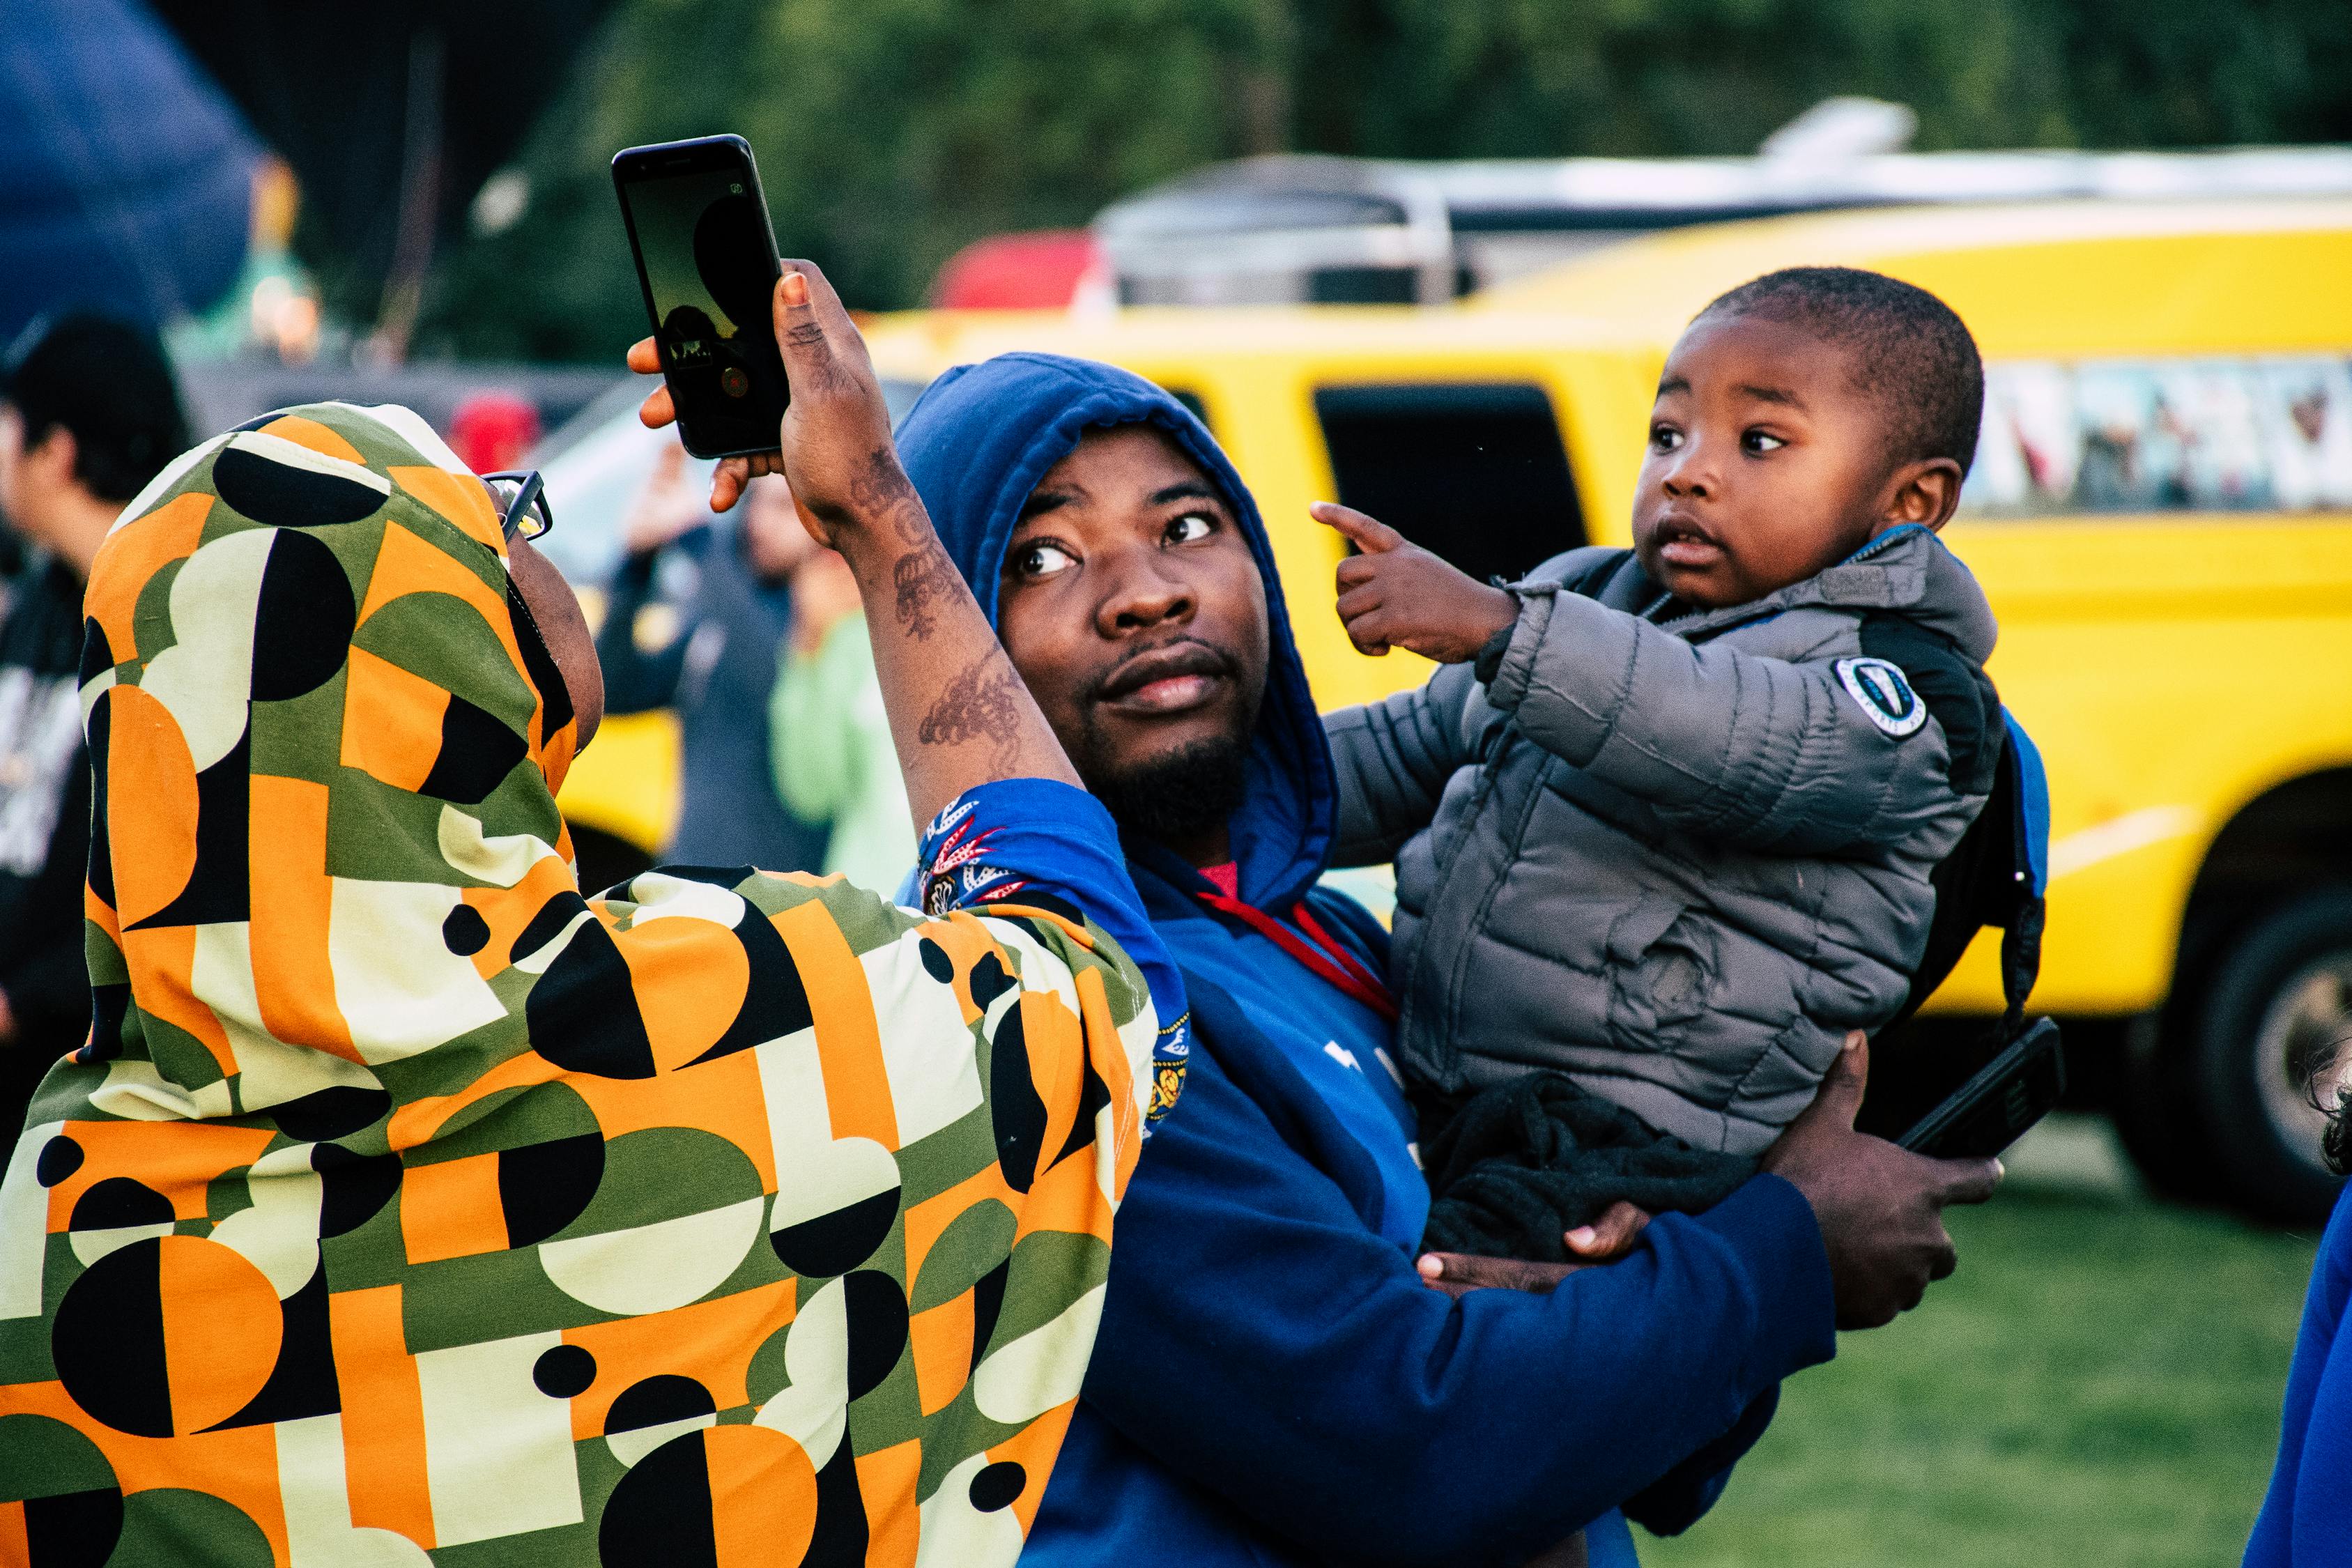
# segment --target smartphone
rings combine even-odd
[[[777,248],[751,147],[739,136],[726,135],[625,149],[612,159],[612,174],[684,447],[697,458],[713,458],[774,450],[790,392],[773,331],[772,295],[780,273]]]
[[[2033,1026],[1896,1141],[1901,1147],[1937,1158],[1985,1158],[2000,1154],[2058,1104],[2066,1084],[2058,1026],[2045,1017]]]

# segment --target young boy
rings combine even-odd
[[[1931,293],[1865,270],[1809,267],[1773,273],[1726,293],[1696,317],[1665,361],[1633,517],[1633,549],[1570,551],[1507,588],[1480,584],[1368,516],[1327,504],[1315,512],[1360,548],[1338,568],[1339,613],[1363,652],[1405,647],[1444,664],[1423,689],[1328,718],[1341,793],[1338,864],[1397,863],[1394,979],[1404,1067],[1431,1112],[1425,1160],[1436,1195],[1427,1246],[1562,1259],[1560,1235],[1622,1198],[1644,1208],[1706,1206],[1729,1190],[1812,1097],[1849,1032],[1885,1026],[1903,1004],[1935,910],[1929,872],[1952,851],[1990,793],[2004,731],[1984,668],[1996,626],[1974,578],[1935,536],[1955,510],[1979,434],[1983,375],[1972,337]]]

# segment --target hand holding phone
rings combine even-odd
[[[613,159],[612,172],[654,335],[655,366],[666,376],[686,448],[698,458],[718,458],[772,449],[791,391],[769,327],[772,293],[779,276],[776,247],[751,148],[740,136],[719,136],[624,150]]]
[[[2063,1060],[2057,1024],[2043,1017],[1896,1140],[1902,1148],[1937,1158],[1985,1158],[1999,1155],[2056,1106],[2064,1091]]]
[[[1928,1159],[1854,1130],[1853,1121],[1867,1089],[1868,1041],[1856,1030],[1832,1063],[1812,1104],[1796,1117],[1763,1155],[1761,1168],[1793,1184],[1811,1205],[1828,1258],[1839,1328],[1877,1327],[1918,1303],[1929,1283],[1951,1274],[1958,1253],[1940,1216],[1946,1205],[1986,1202],[2000,1177],[1996,1161]]]
[[[787,261],[772,297],[772,329],[793,391],[774,449],[723,458],[714,482],[713,506],[724,510],[753,474],[783,473],[803,519],[817,540],[839,550],[856,581],[913,818],[922,824],[978,784],[1015,777],[1046,778],[1078,786],[1078,777],[939,540],[892,445],[888,411],[857,328],[819,269],[806,261]],[[640,416],[650,426],[667,426],[677,416],[671,390],[665,385],[647,397]],[[631,367],[648,372],[659,367],[656,346],[648,340],[631,349]],[[922,614],[909,613],[907,585],[920,586]]]
[[[908,507],[920,513],[920,503],[899,465],[891,441],[889,413],[863,341],[837,295],[814,262],[785,260],[771,305],[773,337],[789,381],[797,389],[780,422],[771,448],[724,458],[714,474],[711,505],[715,511],[730,509],[753,476],[784,474],[803,522],[818,541],[854,557],[866,536],[887,524],[908,531],[896,516]],[[649,394],[640,410],[641,422],[657,429],[677,421],[674,392],[667,384]],[[632,346],[627,363],[642,374],[658,367],[657,345],[649,338]],[[919,532],[930,537],[927,517]]]

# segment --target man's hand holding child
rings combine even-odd
[[[1310,505],[1310,516],[1342,534],[1359,552],[1340,561],[1336,573],[1338,613],[1357,649],[1368,655],[1384,655],[1395,646],[1443,663],[1465,663],[1475,658],[1496,634],[1517,621],[1518,602],[1504,590],[1475,581],[1432,552],[1409,542],[1394,529],[1356,510],[1329,502]]]
[[[1858,1031],[1851,1035],[1811,1105],[1793,1121],[1764,1154],[1761,1168],[1795,1184],[1814,1210],[1829,1260],[1839,1329],[1880,1327],[1920,1302],[1927,1284],[1949,1276],[1957,1266],[1957,1251],[1939,1214],[1948,1205],[1985,1203],[1991,1197],[2003,1172],[1997,1159],[1932,1159],[1854,1130],[1853,1121],[1866,1087],[1868,1058],[1866,1038]]]
[[[1838,1328],[1851,1330],[1882,1326],[1920,1302],[1927,1285],[1954,1272],[1958,1254],[1939,1214],[1948,1205],[1982,1203],[1990,1199],[2003,1172],[1997,1160],[1941,1160],[1917,1154],[1854,1130],[1853,1123],[1867,1083],[1867,1043],[1857,1031],[1828,1074],[1814,1102],[1792,1122],[1763,1156],[1762,1168],[1794,1184],[1813,1207],[1831,1266]],[[1499,1288],[1544,1294],[1579,1269],[1617,1260],[1633,1249],[1650,1215],[1621,1201],[1591,1225],[1567,1234],[1567,1245],[1583,1261],[1558,1264],[1433,1253],[1418,1259],[1423,1283],[1457,1299],[1472,1289]]]

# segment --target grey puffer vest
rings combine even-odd
[[[1809,1102],[1848,1030],[1884,1025],[1902,1005],[1935,910],[1929,873],[1956,846],[1990,792],[2002,724],[1984,664],[1996,640],[1992,614],[1969,572],[1927,530],[1904,527],[1824,572],[1747,605],[1681,616],[1625,551],[1581,550],[1553,559],[1517,586],[1523,610],[1488,686],[1467,665],[1444,667],[1423,689],[1327,717],[1341,791],[1337,864],[1397,863],[1394,976],[1403,1005],[1399,1044],[1407,1069],[1443,1090],[1480,1089],[1539,1067],[1561,1070],[1665,1131],[1706,1149],[1756,1154]]]

